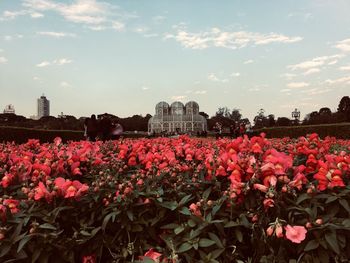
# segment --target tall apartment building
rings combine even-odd
[[[50,114],[50,102],[43,94],[41,97],[37,99],[37,116],[39,120],[42,117],[51,115]]]

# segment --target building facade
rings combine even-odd
[[[3,112],[5,114],[15,114],[15,109],[13,105],[10,104],[6,106]]]
[[[41,97],[37,99],[37,118],[40,119],[42,117],[46,116],[50,116],[50,102],[43,94]]]
[[[197,102],[191,101],[184,105],[182,102],[176,101],[169,106],[169,104],[165,102],[160,102],[156,105],[155,110],[155,115],[149,119],[148,126],[148,130],[150,133],[173,132],[183,132],[181,133],[198,132],[207,131],[207,121],[203,116],[199,114],[199,106]]]

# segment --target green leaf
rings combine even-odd
[[[338,199],[338,197],[336,196],[332,196],[328,197],[325,203],[327,204],[332,202]]]
[[[325,238],[329,246],[336,254],[340,254],[340,251],[337,239],[335,232],[331,231],[333,232],[328,232],[325,234]]]
[[[309,241],[304,249],[305,252],[313,250],[319,247],[319,243],[318,241],[314,239],[315,240],[311,240]]]
[[[204,200],[207,200],[211,192],[212,188],[210,187],[204,191],[202,197]]]
[[[0,258],[4,256],[11,250],[11,245],[13,244],[9,243],[4,243],[6,244],[1,244],[0,249]]]
[[[212,252],[211,253],[212,256],[210,257],[213,259],[215,259],[219,257],[225,250],[224,248],[220,248],[222,249],[217,249]]]
[[[29,240],[30,242],[30,239],[33,237],[30,235],[28,235],[26,236],[20,240],[17,251],[18,254]]]
[[[105,231],[106,227],[108,224],[108,223],[112,217],[112,216],[114,217],[120,213],[118,212],[112,212],[108,214],[104,217],[104,219],[102,225],[102,230]]]
[[[188,216],[192,215],[192,214],[188,208],[186,207],[182,207],[180,211],[179,211],[181,214],[188,215]]]
[[[211,239],[211,240],[215,241],[216,245],[220,248],[224,248],[224,247],[221,241],[216,234],[215,234],[211,232],[208,233],[208,234]]]
[[[141,225],[137,224],[132,226],[132,230],[130,231],[135,232],[142,232],[143,231],[143,227]]]
[[[165,202],[159,203],[161,206],[169,209],[172,211],[174,211],[178,206],[177,202],[175,201],[167,201]]]
[[[235,234],[237,239],[241,244],[243,240],[243,237],[242,232],[238,229],[236,227],[235,232]]]
[[[191,194],[184,196],[180,201],[178,205],[178,206],[182,206],[186,204],[190,199],[192,196],[192,194]]]
[[[194,220],[190,219],[189,219],[187,223],[189,227],[190,226],[192,228],[196,226],[196,222]]]
[[[127,215],[130,221],[133,221],[134,219],[133,212],[131,210],[127,210]]]
[[[225,224],[224,228],[228,228],[240,226],[241,224],[238,223],[233,221],[228,222],[227,224]]]
[[[159,227],[162,229],[174,229],[178,227],[179,227],[179,225],[174,223],[172,223]]]
[[[41,229],[43,229],[55,230],[58,229],[54,226],[48,223],[45,223],[41,225],[38,227]]]
[[[344,199],[340,199],[339,202],[348,213],[350,214],[350,208],[348,202]]]
[[[298,197],[298,198],[296,202],[296,204],[299,204],[308,199],[310,199],[310,195],[306,193],[302,194]]]
[[[88,232],[84,230],[81,230],[80,233],[81,235],[86,236],[90,236],[92,235]]]
[[[35,263],[37,261],[40,256],[41,252],[42,252],[42,248],[39,248],[35,250],[32,256],[32,261],[30,262]]]
[[[220,210],[221,206],[221,204],[218,204],[214,206],[212,210],[212,214],[214,217],[216,213]]]
[[[325,250],[321,248],[319,249],[318,250],[318,256],[321,262],[322,263],[329,263],[330,259],[329,261],[329,253]]]
[[[177,252],[178,253],[182,253],[187,251],[191,249],[192,247],[192,245],[190,243],[186,242],[184,243],[182,243],[179,248]]]
[[[207,247],[211,246],[215,244],[215,241],[205,238],[201,238],[199,241],[199,247]]]
[[[177,235],[182,232],[183,232],[185,228],[182,226],[180,226],[174,229],[174,233]]]

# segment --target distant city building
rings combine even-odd
[[[3,112],[4,114],[8,113],[6,114],[15,114],[15,109],[13,105],[10,104],[6,106]]]
[[[50,102],[43,94],[41,97],[37,99],[37,115],[38,119],[45,116],[50,116]]]
[[[169,106],[169,104],[165,102],[160,102],[156,105],[155,110],[155,115],[149,119],[148,126],[148,131],[152,133],[169,132],[201,132],[207,130],[207,121],[203,116],[199,114],[199,106],[197,102],[191,101],[184,105],[182,102],[176,101]]]

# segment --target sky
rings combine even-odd
[[[201,110],[212,116],[219,107],[239,108],[243,116],[252,120],[259,110],[264,109],[266,115],[273,114],[277,117],[291,117],[291,112],[297,107],[301,112],[301,116],[326,106],[335,112],[342,97],[350,95],[350,1],[346,0],[185,0],[43,0],[0,0],[0,111],[8,104],[14,105],[17,114],[28,117],[36,114],[37,100],[43,93],[50,101],[50,115],[55,116],[62,113],[78,117],[107,112],[122,117],[138,114],[155,114],[155,105],[162,100],[171,103],[178,100],[184,103],[194,100],[198,102]]]

